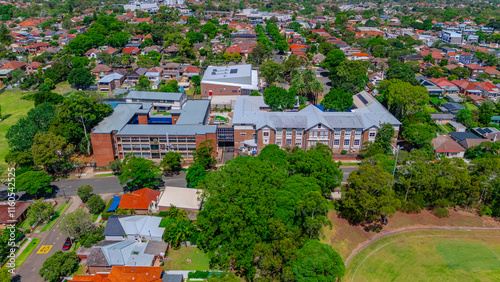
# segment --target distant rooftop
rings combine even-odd
[[[181,101],[184,94],[185,93],[169,92],[162,92],[140,91],[130,91],[128,95],[127,94],[126,99],[131,99],[133,103],[134,102],[141,100],[162,101]]]
[[[215,84],[220,85],[231,85],[244,87],[247,89],[257,89],[258,82],[257,71],[252,70],[252,64],[248,64],[244,65],[222,66],[209,66],[206,71],[202,79],[201,83]]]

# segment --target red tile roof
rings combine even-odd
[[[136,47],[125,47],[127,48],[123,48],[122,53],[131,53],[135,51],[136,53],[140,51],[140,49]]]
[[[139,210],[137,209],[148,210],[151,201],[157,201],[157,199],[160,195],[160,192],[153,190],[149,188],[143,188],[133,192],[129,194],[124,194],[121,198],[120,205],[119,203],[119,208],[126,209],[134,209]]]
[[[72,280],[74,282],[161,282],[164,280],[160,277],[163,271],[162,267],[130,266],[113,266],[113,267],[110,273],[97,273],[94,275],[75,275]]]
[[[23,202],[17,201],[19,202],[15,202],[15,206],[14,207],[10,207],[10,205],[5,204],[1,204],[0,207],[0,224],[4,224],[15,223],[20,216],[26,211],[30,204],[29,202]],[[13,216],[11,217],[8,212],[11,212]]]
[[[15,61],[11,61],[0,67],[0,69],[11,69],[13,70],[18,69],[25,66],[26,64],[25,62]]]
[[[202,70],[193,66],[189,66],[191,67],[187,67],[184,71],[184,73],[198,73]]]
[[[480,66],[476,64],[469,64],[464,66],[467,68],[469,68],[475,70],[483,70],[486,68],[481,66]]]

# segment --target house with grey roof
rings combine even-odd
[[[171,110],[180,110],[186,101],[187,97],[186,93],[174,92],[162,92],[140,91],[130,91],[125,98],[127,103],[151,103],[156,111],[161,112],[167,112]]]
[[[216,96],[223,95],[227,96],[232,95],[249,95],[254,90],[259,90],[259,82],[257,70],[253,70],[251,64],[244,65],[220,66],[209,66],[205,72],[201,81],[201,93],[202,97]]]
[[[105,240],[96,244],[91,248],[86,261],[87,272],[90,274],[94,274],[98,272],[110,272],[114,266],[152,266],[160,264],[164,259],[168,245],[167,243],[158,241],[149,241],[135,240],[115,241]]]
[[[114,90],[115,88],[119,88],[122,83],[123,83],[125,76],[117,72],[115,72],[106,75],[97,81],[98,89],[101,92],[110,92]]]
[[[235,148],[252,153],[257,153],[269,144],[276,144],[282,148],[291,147],[297,147],[306,150],[319,143],[329,146],[334,152],[339,153],[344,150],[353,153],[359,152],[365,142],[373,142],[382,124],[387,123],[392,125],[397,136],[401,123],[395,117],[368,92],[363,91],[353,96],[354,106],[350,112],[326,112],[314,105],[310,105],[299,111],[277,112],[271,112],[261,96],[242,96],[237,98],[233,117]]]
[[[108,218],[108,221],[104,233],[106,240],[113,241],[119,241],[123,240],[128,241],[138,241],[145,240],[162,241],[162,236],[165,228],[159,227],[161,221],[161,217],[138,215],[127,216],[113,215]]]

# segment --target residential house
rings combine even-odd
[[[385,79],[384,78],[383,72],[375,72],[368,75],[369,80],[374,86],[378,86],[378,83]]]
[[[497,78],[500,77],[500,70],[499,72],[496,68],[492,67],[485,67],[487,68],[483,71],[486,73],[491,77],[493,78]]]
[[[85,264],[87,268],[87,273],[97,275],[101,273],[111,272],[113,268],[117,266],[136,267],[145,267],[158,266],[163,262],[168,245],[167,243],[161,241],[143,240],[138,238],[138,239],[116,241],[104,240],[94,245],[87,256],[87,260]],[[128,280],[129,279],[120,281],[133,281],[132,279]],[[155,217],[160,220],[160,217]]]
[[[498,86],[488,81],[480,83],[481,82],[475,82],[474,85],[476,85],[478,89],[478,90],[482,91],[482,95],[493,101],[497,102],[500,96],[500,90]]]
[[[137,68],[126,75],[125,82],[126,83],[130,86],[133,86],[138,82],[141,75],[145,75],[145,73],[149,70],[146,68]]]
[[[20,61],[9,61],[9,62],[0,67],[0,70],[8,70],[12,71],[13,70],[20,69],[24,71],[26,68],[27,63]]]
[[[456,132],[466,132],[467,128],[467,127],[462,124],[457,122],[452,121],[448,123],[455,131]]]
[[[467,149],[473,146],[476,146],[483,142],[487,142],[488,140],[482,138],[470,132],[452,132],[451,134],[450,132],[450,137],[463,147]]]
[[[472,130],[471,131],[477,135],[483,138],[487,138],[488,136],[492,134],[496,134],[500,133],[500,129],[499,131],[497,128],[492,127],[488,127],[484,128],[476,127],[477,128],[472,128]]]
[[[122,195],[120,201],[118,208],[126,210],[134,210],[136,214],[147,214],[152,211],[152,209],[157,205],[158,199],[160,195],[160,192],[147,188],[142,188],[131,193]]]
[[[440,109],[442,112],[446,113],[450,113],[454,115],[458,114],[459,110],[464,109],[465,109],[465,107],[457,103],[451,102],[447,103],[442,103]]]
[[[316,54],[312,57],[312,61],[314,65],[320,65],[323,61],[325,58],[325,56],[323,54],[319,53],[317,54]]]
[[[179,69],[180,65],[181,64],[177,63],[168,62],[162,65],[162,66],[164,69],[163,75],[166,76],[167,76],[171,79],[177,78],[179,75]]]
[[[434,149],[436,155],[441,155],[447,157],[447,158],[456,157],[462,158],[464,156],[466,149],[460,145],[453,139],[448,135],[439,135],[439,136],[433,139],[432,142]]]
[[[442,125],[447,124],[455,119],[455,117],[453,114],[445,113],[432,113],[431,115],[431,119],[434,120],[436,124]]]
[[[37,43],[30,45],[26,46],[26,50],[27,49],[29,54],[31,55],[35,55],[43,53],[46,49],[52,46],[50,43],[44,42],[39,42],[41,43]]]
[[[90,275],[74,275],[71,280],[73,282],[123,282],[127,281],[148,282],[166,282],[163,278],[166,274],[163,274],[163,267],[133,266],[113,266],[110,272],[101,272]]]
[[[95,76],[95,78],[98,80],[102,78],[113,70],[113,69],[107,66],[102,64],[99,64],[89,71]]]
[[[480,96],[482,95],[482,91],[478,89],[476,85],[468,80],[467,79],[463,79],[461,80],[452,80],[451,82],[457,86],[460,90],[460,93],[466,96],[470,96],[472,98],[475,96]]]
[[[162,241],[162,238],[165,228],[159,226],[161,221],[161,217],[141,215],[131,215],[127,216],[113,215],[109,217],[103,234],[108,241],[133,241],[145,239],[145,240]]]
[[[168,56],[175,57],[179,51],[178,45],[177,44],[173,44],[168,47],[169,48],[164,49],[164,54]]]
[[[196,215],[192,213],[201,210],[202,205],[201,196],[201,190],[197,189],[186,188],[166,186],[159,197],[158,206],[159,211],[167,211],[173,206],[179,209],[183,209],[191,213],[188,214]]]
[[[125,77],[121,74],[117,72],[113,72],[113,73],[108,74],[103,77],[99,80],[97,82],[98,87],[98,91],[103,92],[110,92],[117,88],[119,88],[123,82]]]
[[[183,71],[183,75],[187,77],[192,77],[196,75],[199,75],[201,71],[201,69],[193,66],[189,66]]]
[[[456,94],[458,93],[460,89],[454,84],[447,79],[443,77],[444,78],[430,78],[429,81],[430,81],[442,89],[444,94]]]
[[[411,61],[416,61],[420,63],[424,62],[423,61],[423,56],[418,54],[414,55],[407,55],[401,56],[401,57],[400,61],[405,63]]]
[[[38,67],[42,67],[43,65],[42,63],[38,62],[32,62],[26,66],[26,73],[29,74],[37,73],[38,71]]]
[[[157,81],[161,81],[161,79],[163,75],[163,69],[159,67],[153,67],[146,72],[145,75],[149,80],[149,81],[153,83]]]
[[[142,54],[145,55],[149,54],[150,52],[155,51],[161,54],[163,50],[163,47],[161,46],[160,46],[155,45],[146,47],[142,50]]]
[[[21,201],[14,201],[12,207],[10,202],[0,202],[0,230],[6,229],[7,225],[12,224],[16,226],[22,222],[26,217],[27,210],[30,204],[29,202]]]
[[[347,57],[348,60],[355,60],[366,61],[370,59],[370,55],[366,53],[362,52],[358,53],[355,53]]]
[[[90,59],[97,59],[98,54],[101,52],[99,49],[98,49],[93,48],[88,50],[83,54],[86,56]]]
[[[464,66],[466,67],[464,68],[468,69],[471,73],[471,77],[473,78],[477,78],[477,76],[485,71],[486,67],[483,67],[476,64],[468,64]]]
[[[122,49],[122,53],[125,54],[130,54],[132,56],[136,56],[140,54],[140,49],[136,47],[126,47]]]

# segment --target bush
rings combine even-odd
[[[191,272],[188,274],[188,278],[197,279],[195,278],[203,279],[207,279],[210,273],[209,271],[194,271],[196,272]]]
[[[346,155],[347,154],[347,150],[342,150],[341,153],[342,155]]]
[[[95,214],[101,213],[104,209],[106,205],[105,201],[102,199],[100,195],[92,195],[88,200],[86,205],[89,210],[90,213]]]
[[[89,185],[85,185],[78,188],[77,192],[78,198],[79,196],[83,203],[86,203],[90,197],[93,191],[93,188]]]
[[[432,212],[436,217],[440,218],[449,217],[449,210],[445,208],[441,207],[436,207],[438,208],[434,208]]]
[[[481,216],[486,216],[484,215],[491,216],[492,214],[492,209],[491,211],[490,207],[483,205],[482,205],[478,207],[478,214]]]
[[[402,205],[401,210],[403,212],[411,214],[412,213],[418,213],[421,211],[421,207],[416,203],[414,202],[409,202],[407,203]]]

